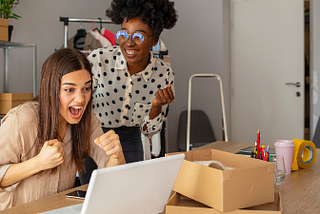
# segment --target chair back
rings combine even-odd
[[[216,139],[209,119],[207,115],[204,111],[200,110],[191,110],[191,120],[190,143],[192,144],[192,148],[194,148],[202,146],[212,142],[216,141]],[[181,151],[186,151],[186,144],[187,116],[187,112],[186,110],[182,112],[181,113],[179,118],[178,133],[178,149]]]

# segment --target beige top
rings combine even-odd
[[[36,138],[37,130],[38,113],[37,115],[38,104],[33,102],[28,102],[12,109],[11,109],[1,122],[0,131],[0,181],[2,180],[8,168],[13,164],[20,163],[32,158],[34,153],[34,148],[31,149]],[[27,178],[17,183],[5,188],[0,188],[0,210],[38,199],[53,194],[72,188],[74,184],[76,175],[76,169],[75,165],[71,160],[72,141],[71,140],[71,127],[70,125],[63,140],[64,156],[64,163],[57,167],[57,171],[55,174],[43,173],[41,177],[34,175]],[[100,169],[101,168],[105,167],[109,158],[104,151],[92,141],[103,134],[100,124],[100,121],[92,114],[93,120],[92,118],[91,149],[91,156],[95,161]]]

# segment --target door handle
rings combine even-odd
[[[297,83],[284,83],[287,85],[295,85],[296,87],[300,87],[301,86],[300,82],[295,82]]]

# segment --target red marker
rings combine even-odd
[[[257,157],[258,159],[260,152],[260,132],[258,128],[257,137],[257,155],[258,153]]]

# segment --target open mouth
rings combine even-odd
[[[75,118],[79,118],[81,115],[83,111],[83,107],[79,106],[72,106],[74,107],[69,107],[69,111],[72,117]]]
[[[135,50],[130,50],[126,49],[126,52],[128,56],[133,56],[139,53],[139,51]]]

